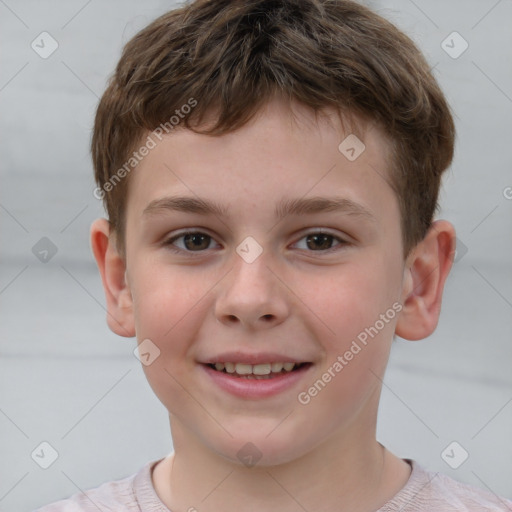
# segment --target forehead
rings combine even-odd
[[[128,211],[136,211],[138,217],[153,203],[170,195],[194,197],[217,203],[220,207],[238,204],[246,210],[257,206],[259,211],[267,209],[275,216],[282,212],[283,201],[306,197],[339,196],[376,212],[395,197],[388,183],[389,141],[375,125],[360,122],[355,125],[340,119],[338,112],[333,109],[326,109],[317,116],[309,109],[297,103],[290,105],[276,99],[261,109],[253,119],[236,131],[219,136],[209,136],[182,129],[155,140],[156,145],[138,165],[131,178]]]

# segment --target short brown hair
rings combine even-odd
[[[410,38],[388,21],[356,2],[345,0],[196,0],[158,18],[132,38],[125,46],[120,60],[97,109],[91,146],[96,182],[101,194],[119,248],[124,255],[125,215],[128,181],[126,163],[136,146],[148,132],[165,125],[176,110],[194,100],[196,105],[178,126],[199,133],[218,135],[231,132],[248,122],[265,103],[277,94],[311,108],[316,113],[331,106],[351,117],[351,113],[376,122],[391,141],[388,166],[391,184],[396,192],[400,209],[404,256],[425,236],[437,207],[441,175],[452,161],[455,130],[449,107],[425,59]],[[197,128],[211,111],[216,112],[214,125],[202,130]]]

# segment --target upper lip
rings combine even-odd
[[[201,362],[205,364],[225,363],[226,362],[248,364],[254,365],[266,363],[278,362],[287,363],[285,362],[299,363],[310,362],[306,359],[300,359],[273,352],[248,353],[244,352],[231,351],[219,354],[219,355],[210,357]]]

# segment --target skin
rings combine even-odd
[[[366,148],[353,163],[337,149],[347,135],[334,111],[327,110],[318,120],[306,107],[273,99],[246,125],[233,133],[214,138],[182,129],[164,137],[130,176],[126,223],[126,259],[118,253],[106,219],[97,219],[91,227],[91,242],[105,288],[109,327],[120,336],[136,337],[139,343],[148,338],[160,349],[160,356],[143,369],[154,392],[168,410],[175,451],[156,466],[152,477],[156,492],[165,505],[174,512],[191,510],[220,511],[374,511],[392,498],[407,482],[411,467],[376,441],[377,412],[383,378],[394,334],[410,340],[424,339],[436,329],[444,284],[451,267],[456,241],[452,224],[437,220],[425,237],[404,260],[397,198],[385,180],[388,142],[384,134],[372,124],[360,135]],[[306,376],[290,390],[265,399],[240,399],[221,390],[208,379],[198,362],[231,349],[254,353],[271,351],[314,363]],[[368,217],[341,212],[289,215],[278,221],[273,209],[281,198],[326,197],[336,194],[360,204],[372,215]],[[349,347],[362,331],[376,322],[395,303],[403,307],[306,406],[297,401],[298,392],[306,391]],[[173,195],[197,197],[218,201],[229,211],[227,217],[170,211],[143,214],[150,201]],[[254,238],[264,251],[249,264],[235,250],[248,235]],[[244,466],[236,454],[247,442],[254,443],[262,457],[253,468]],[[211,236],[197,249],[182,237],[165,244],[185,227]],[[314,243],[310,236],[322,228],[334,237]]]

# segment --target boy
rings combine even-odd
[[[91,242],[106,294],[109,327],[120,336],[137,337],[141,361],[150,385],[169,412],[174,452],[166,458],[150,462],[134,475],[39,509],[44,512],[104,510],[171,511],[323,511],[327,512],[512,510],[512,502],[423,469],[416,462],[396,457],[376,441],[376,422],[381,386],[394,334],[410,340],[424,339],[436,329],[444,286],[455,251],[455,230],[448,221],[433,221],[441,176],[452,160],[455,133],[449,108],[424,59],[409,38],[368,9],[350,1],[306,0],[243,0],[238,2],[198,0],[158,18],[129,42],[97,110],[92,145],[98,198],[103,198],[110,220],[98,219],[91,228]]]

